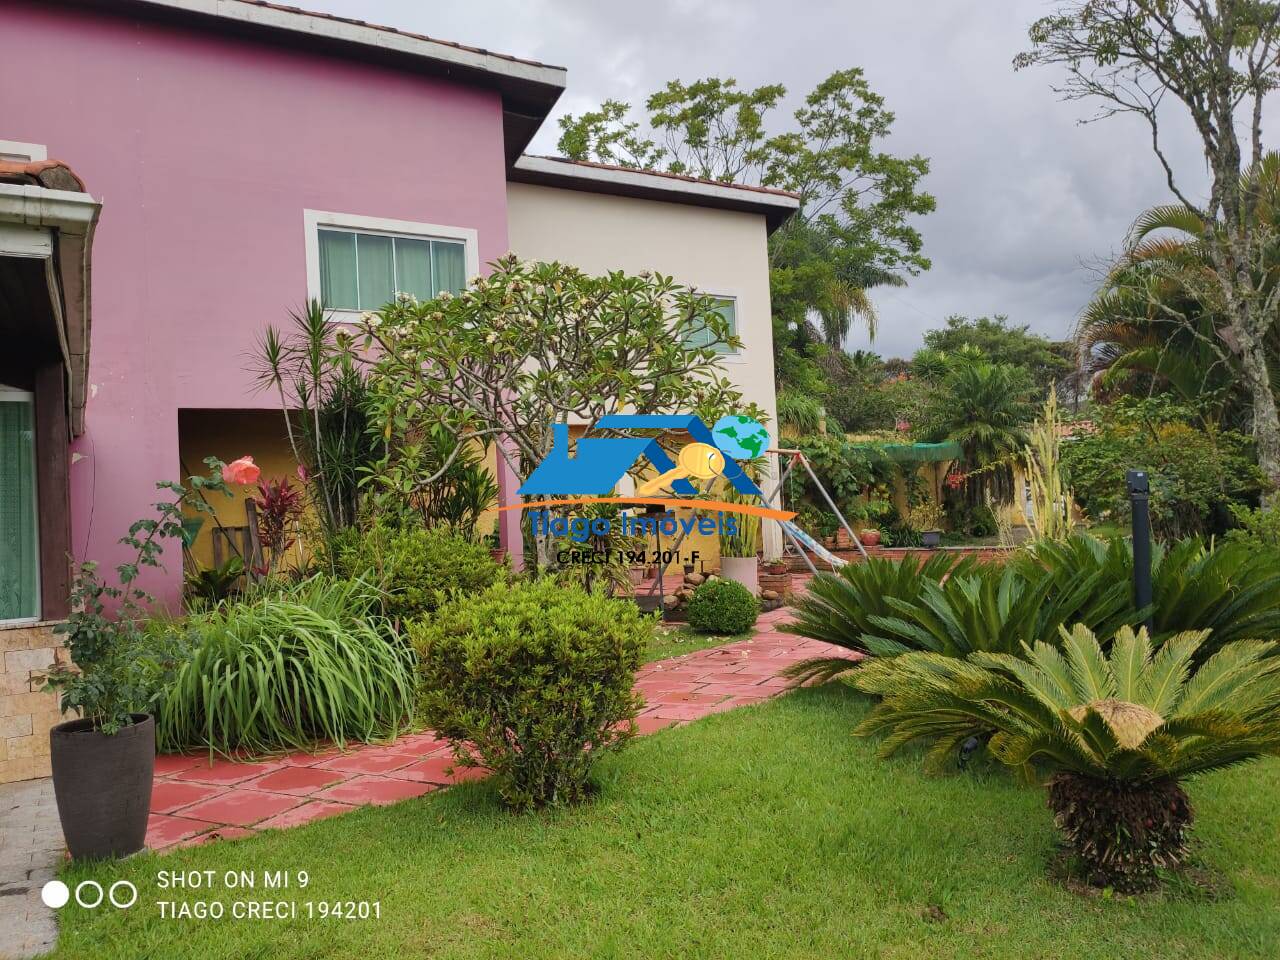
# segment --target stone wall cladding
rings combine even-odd
[[[63,719],[55,694],[41,692],[42,681],[37,678],[55,662],[67,662],[66,650],[53,632],[53,622],[0,627],[0,784],[50,776],[49,730]]]

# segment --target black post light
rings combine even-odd
[[[1137,609],[1149,608],[1152,603],[1151,554],[1151,533],[1149,503],[1149,482],[1147,472],[1138,470],[1129,470],[1126,475],[1127,486],[1132,510],[1132,532],[1134,567],[1134,602]],[[1149,614],[1146,623],[1149,632],[1154,629],[1153,618]]]

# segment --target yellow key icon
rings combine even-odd
[[[691,442],[678,453],[677,466],[647,481],[638,488],[636,495],[640,497],[652,496],[675,480],[692,478],[702,480],[707,480],[721,475],[725,466],[724,454],[713,445],[700,442]]]

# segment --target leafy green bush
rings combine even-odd
[[[172,627],[182,631],[190,652],[159,696],[156,710],[158,743],[163,750],[203,746],[226,754],[239,750],[258,752],[307,747],[319,740],[367,741],[395,735],[412,711],[414,694],[413,651],[388,629],[386,621],[369,614],[377,595],[363,583],[316,577],[274,595],[223,605]]]
[[[1227,542],[1244,544],[1254,550],[1275,551],[1280,550],[1280,508],[1262,509],[1251,509],[1236,505],[1231,510],[1233,518],[1239,526],[1227,533]]]
[[[750,629],[755,623],[760,611],[759,601],[747,588],[737,582],[721,578],[709,580],[697,587],[688,605],[687,614],[691,627],[701,633],[732,635],[743,633]]]
[[[634,734],[634,717],[641,701],[633,690],[634,677],[652,630],[652,622],[633,604],[545,580],[496,585],[480,595],[462,597],[440,608],[430,619],[410,624],[410,634],[419,656],[421,679],[420,716],[450,740],[459,765],[486,767],[496,775],[503,800],[515,810],[577,802],[587,796],[590,767],[601,753],[619,747]]]
[[[1158,537],[1170,540],[1222,532],[1230,523],[1229,506],[1254,501],[1263,483],[1249,438],[1229,430],[1204,430],[1192,411],[1159,397],[1140,400],[1129,398],[1101,407],[1096,432],[1080,435],[1061,447],[1067,483],[1083,509],[1096,521],[1129,524],[1130,508],[1124,476],[1128,469],[1146,469],[1150,484],[1150,509],[1153,528]]]
[[[1068,846],[1084,866],[1089,882],[1126,891],[1150,887],[1159,868],[1176,866],[1184,859],[1192,809],[1178,781],[1263,756],[1280,754],[1280,663],[1274,642],[1243,641],[1226,644],[1195,669],[1207,631],[1180,633],[1155,648],[1144,631],[1120,630],[1106,655],[1092,632],[1078,624],[1069,632],[1063,627],[1058,645],[1039,642],[1015,655],[980,652],[961,659],[920,652],[870,663],[853,676],[854,685],[883,699],[856,731],[859,735],[887,734],[880,752],[885,757],[920,739],[932,744],[926,759],[935,768],[948,765],[960,744],[972,736],[989,737],[988,751],[1032,780],[1041,771],[1049,772],[1049,805]]]
[[[377,524],[371,529],[334,546],[334,565],[343,576],[363,578],[379,585],[383,592],[382,609],[386,617],[403,622],[434,610],[452,595],[480,592],[504,578],[506,567],[492,558],[488,547],[442,530],[415,528],[394,530]]]

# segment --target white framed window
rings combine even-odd
[[[475,229],[310,210],[304,212],[308,289],[308,296],[322,301],[335,320],[351,320],[364,311],[377,310],[402,291],[428,301],[444,291],[458,294],[479,271],[478,234]]]
[[[709,327],[704,326],[699,329],[688,331],[685,340],[686,344],[694,348],[710,347],[717,353],[733,359],[741,354],[739,349],[730,347],[727,343],[718,339]],[[715,303],[716,312],[727,320],[730,332],[734,336],[741,337],[737,314],[737,296],[717,294],[707,294]]]
[[[0,384],[0,624],[39,620],[41,606],[34,403],[34,394]]]
[[[45,145],[0,139],[0,160],[14,162],[28,162],[43,161],[48,159],[47,149]]]

